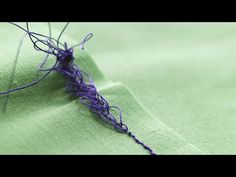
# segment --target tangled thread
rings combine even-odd
[[[86,106],[94,113],[104,121],[112,125],[114,129],[118,131],[126,134],[132,138],[152,155],[156,155],[152,149],[141,141],[133,134],[129,130],[127,126],[123,123],[122,118],[122,113],[119,107],[115,106],[110,106],[104,97],[98,93],[93,80],[86,72],[80,70],[79,66],[74,63],[73,50],[75,47],[80,46],[84,50],[84,45],[94,34],[90,33],[86,36],[82,42],[70,48],[67,47],[67,43],[62,44],[59,40],[62,34],[65,30],[69,23],[66,24],[59,36],[57,40],[51,37],[51,28],[49,23],[49,37],[38,33],[32,32],[29,29],[28,23],[26,23],[26,29],[12,22],[12,24],[24,30],[29,37],[32,42],[35,49],[46,53],[47,54],[44,60],[39,66],[38,70],[46,72],[46,73],[43,77],[24,86],[9,90],[5,92],[0,92],[0,95],[7,94],[23,89],[30,87],[38,83],[47,77],[51,71],[55,71],[62,74],[67,80],[66,91],[72,95],[79,98],[80,102]],[[44,68],[44,64],[45,65],[50,54],[56,56],[56,61],[52,68]],[[111,113],[111,109],[116,109],[119,113],[119,121],[116,120],[115,116]],[[48,48],[47,50],[43,49],[37,45],[39,43],[46,45]],[[46,38],[43,40],[38,37]]]

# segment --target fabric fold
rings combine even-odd
[[[38,85],[12,94],[10,96],[7,112],[0,114],[0,154],[148,154],[145,150],[126,135],[117,132],[111,127],[107,125],[94,115],[76,99],[68,96],[64,91],[65,83],[63,76],[53,73]],[[85,51],[77,50],[75,51],[76,62],[81,68],[92,76],[98,89],[111,105],[117,105],[123,110],[124,121],[132,132],[140,139],[150,146],[159,154],[202,154],[203,152],[198,148],[190,143],[156,118],[153,117],[144,106],[140,104],[129,89],[123,83],[113,83],[107,80],[100,71],[91,57]],[[26,45],[27,51],[22,52],[20,60],[17,66],[17,73],[14,86],[21,85],[37,77],[35,66],[41,61],[42,55],[33,53],[28,41]],[[1,78],[0,91],[6,90],[11,71],[11,65],[14,60],[14,55],[8,60],[11,50],[6,50],[4,54],[1,54],[0,66],[1,74]],[[10,38],[9,45],[14,41],[14,38]],[[3,98],[1,95],[0,102],[3,103]],[[72,41],[69,37],[64,37]]]

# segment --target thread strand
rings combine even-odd
[[[80,69],[79,66],[74,63],[73,48],[79,45],[82,45],[82,49],[84,49],[84,44],[93,36],[90,32],[81,43],[70,48],[67,47],[67,43],[62,44],[59,40],[69,23],[64,27],[57,40],[51,37],[51,30],[49,37],[30,31],[28,23],[26,23],[27,30],[18,25],[13,23],[13,24],[26,32],[32,42],[35,49],[48,54],[44,60],[39,67],[39,71],[47,71],[47,73],[41,78],[31,83],[24,86],[9,90],[4,92],[0,92],[0,95],[7,94],[30,87],[36,84],[44,79],[49,75],[52,70],[61,74],[66,78],[67,82],[65,90],[70,94],[76,97],[78,97],[81,103],[88,107],[89,110],[94,113],[105,122],[113,126],[115,130],[126,134],[133,139],[136,143],[140,145],[152,155],[157,155],[150,147],[145,144],[134,135],[123,122],[122,117],[122,112],[119,107],[115,106],[110,106],[106,100],[97,90],[93,80],[90,75]],[[53,67],[49,69],[42,69],[43,65],[47,62],[48,55],[53,55],[56,57],[56,61]],[[112,113],[112,109],[119,111],[119,122],[116,118]],[[36,44],[39,43],[44,44],[49,49],[44,50]],[[63,47],[64,48],[60,48],[59,45]],[[40,37],[43,38],[45,39],[40,39]]]

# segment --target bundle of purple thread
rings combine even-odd
[[[132,138],[152,155],[156,155],[152,149],[146,145],[141,141],[133,134],[129,131],[127,126],[123,123],[122,118],[122,113],[118,106],[110,106],[104,97],[98,93],[93,80],[88,74],[81,70],[80,70],[79,66],[74,63],[73,49],[77,46],[81,45],[83,50],[85,43],[92,37],[92,33],[89,33],[81,43],[74,46],[70,48],[68,48],[66,43],[62,44],[59,40],[62,34],[66,28],[69,23],[64,27],[57,40],[51,37],[51,32],[49,37],[38,33],[32,32],[29,29],[28,23],[26,23],[27,30],[13,22],[12,24],[20,28],[26,32],[32,42],[35,49],[41,51],[45,52],[47,55],[43,62],[40,66],[39,70],[47,73],[43,77],[24,86],[9,90],[5,92],[0,92],[0,95],[9,94],[18,90],[24,89],[32,86],[43,80],[50,72],[55,71],[63,75],[67,80],[66,91],[72,95],[79,98],[80,102],[86,106],[94,113],[100,118],[107,123],[113,126],[115,130],[126,134]],[[42,69],[43,66],[49,55],[53,55],[56,57],[56,61],[52,68],[46,69]],[[119,121],[116,120],[115,116],[111,113],[111,109],[115,109],[119,111]],[[41,48],[36,44],[39,42],[49,48],[46,50]],[[39,39],[40,36],[46,39],[46,40]],[[61,45],[64,48],[60,48]]]

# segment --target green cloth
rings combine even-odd
[[[236,23],[71,23],[63,36],[61,41],[67,41],[69,46],[80,42],[88,32],[93,32],[94,36],[86,45],[86,51],[75,50],[76,63],[85,71],[92,75],[100,93],[107,99],[110,104],[120,106],[123,112],[123,119],[133,133],[146,144],[153,148],[157,154],[236,154],[236,118],[236,84],[234,84],[236,63],[236,52],[234,48],[236,43]],[[53,73],[41,83],[31,88],[11,94],[6,113],[0,113],[0,154],[149,154],[143,148],[126,135],[117,132],[102,122],[77,100],[70,98],[64,90],[65,81],[61,75]],[[7,89],[19,40],[23,33],[15,27],[3,22],[0,26],[0,92]],[[17,66],[14,87],[27,83],[38,76],[36,68],[42,60],[43,54],[34,50],[28,38],[24,44]],[[40,24],[32,24],[32,30],[47,34],[47,26],[44,22]],[[53,35],[57,36],[64,24],[58,23],[53,25]],[[5,97],[0,96],[0,104],[4,102]]]

